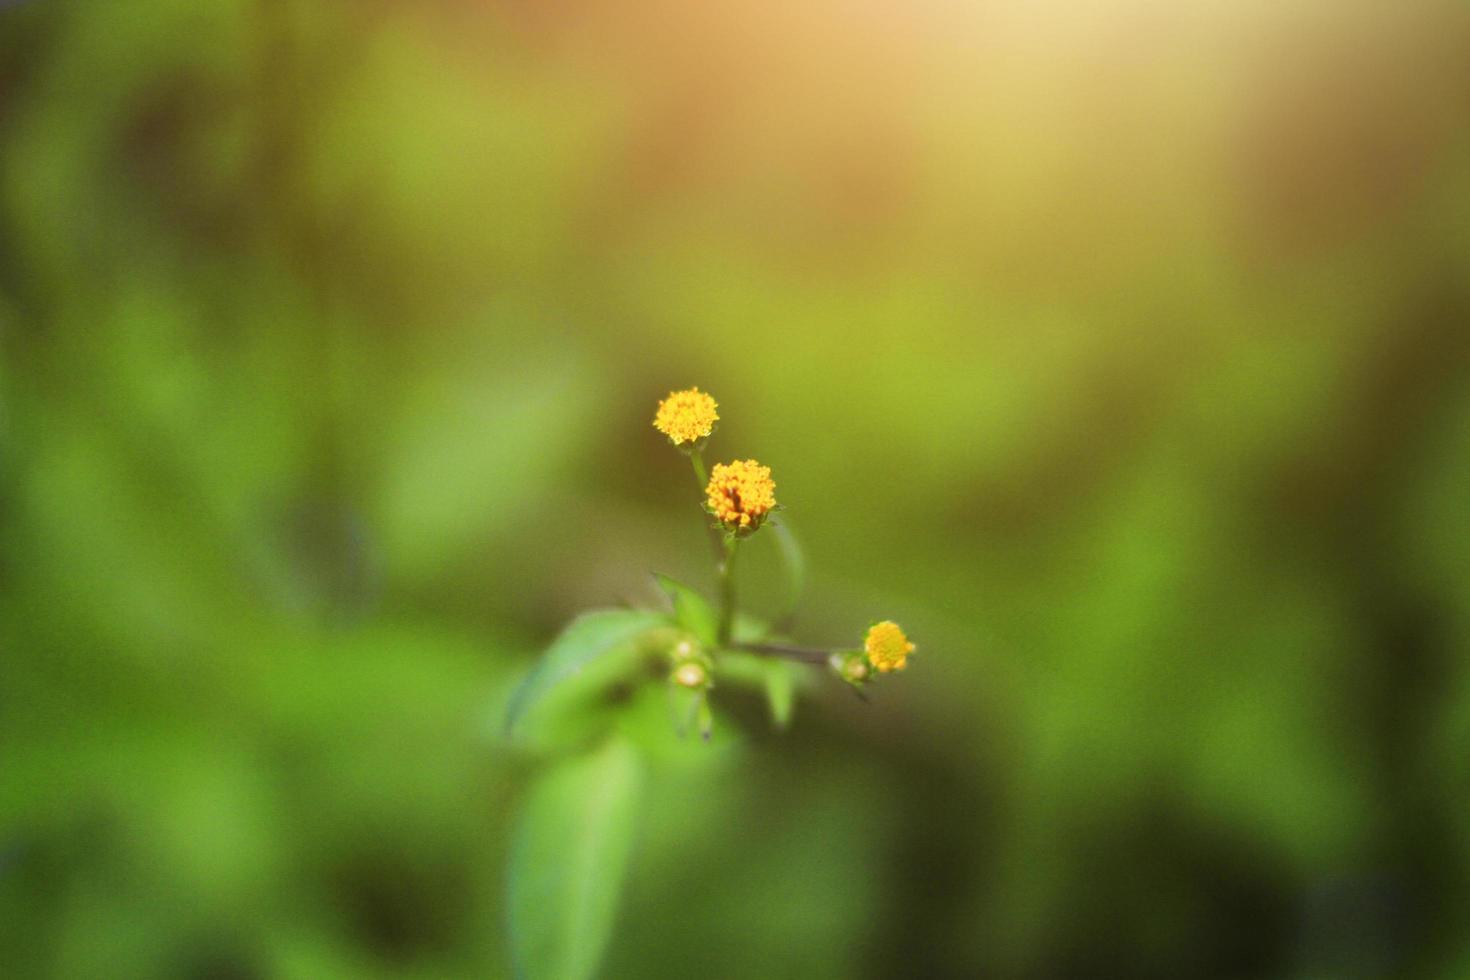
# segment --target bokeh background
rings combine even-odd
[[[724,417],[710,453],[768,462],[812,570],[796,639],[850,644],[873,617],[898,619],[922,653],[866,707],[832,683],[814,690],[784,735],[731,690],[708,753],[657,762],[605,971],[608,977],[1470,977],[1470,334],[1470,13],[1463,3],[1063,0],[549,3],[236,0],[30,1],[0,11],[0,951],[7,977],[509,977],[503,885],[509,827],[538,765],[499,732],[505,697],[564,621],[589,607],[655,600],[650,569],[711,586],[689,470],[648,425],[658,397],[694,383],[717,394]],[[757,538],[743,573],[757,609],[774,595],[775,553]]]

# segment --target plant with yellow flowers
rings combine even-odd
[[[505,730],[515,744],[561,756],[530,792],[511,860],[508,901],[518,976],[579,979],[594,975],[609,934],[648,758],[668,753],[646,721],[657,714],[670,718],[679,737],[694,729],[709,743],[715,727],[711,696],[718,682],[762,690],[777,727],[789,725],[798,688],[811,686],[813,668],[824,669],[861,695],[878,675],[904,670],[916,647],[895,622],[871,623],[859,646],[824,648],[792,645],[783,634],[804,579],[804,565],[793,535],[781,518],[771,468],[747,457],[707,468],[703,454],[721,416],[711,394],[694,388],[672,392],[658,404],[652,425],[691,461],[713,550],[718,591],[714,601],[665,575],[654,575],[670,609],[615,608],[585,612],[566,627],[510,697]],[[770,526],[786,568],[791,604],[778,628],[737,609],[735,563],[745,541]],[[656,687],[639,681],[662,677],[662,699],[646,697]]]

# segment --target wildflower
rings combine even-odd
[[[667,435],[676,446],[686,443],[694,443],[710,435],[718,418],[717,405],[712,396],[694,387],[688,390],[673,392],[659,404],[653,423],[657,429]]]
[[[884,621],[875,624],[869,628],[865,640],[865,651],[869,660],[877,670],[884,673],[905,668],[908,656],[915,651],[916,646],[908,640],[901,628],[893,621]]]
[[[708,510],[728,529],[736,533],[746,533],[757,529],[776,504],[774,494],[775,486],[770,469],[752,459],[715,465],[706,489]]]

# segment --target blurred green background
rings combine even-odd
[[[1470,977],[1470,97],[1470,12],[1463,3],[853,0],[767,3],[173,0],[121,3],[33,0],[0,10],[0,967],[14,977],[509,977],[503,885],[511,823],[539,761],[505,745],[498,723],[508,692],[563,623],[584,608],[655,600],[649,570],[712,585],[688,466],[648,424],[659,397],[695,383],[722,403],[711,461],[754,455],[769,465],[813,571],[796,638],[854,644],[873,617],[903,622],[922,655],[865,707],[834,683],[819,685],[784,735],[732,691],[712,746],[656,762],[605,973],[611,977]],[[775,594],[772,542],[753,540],[744,588],[758,609]]]

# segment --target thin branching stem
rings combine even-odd
[[[731,649],[763,655],[817,664],[826,664],[834,651],[826,649],[801,647],[779,644],[737,643],[731,645]]]
[[[739,541],[738,537],[732,534],[725,537],[723,549],[723,559],[720,564],[720,575],[721,597],[718,639],[721,646],[729,645],[732,632],[736,603],[734,576],[734,561]]]
[[[708,476],[703,457],[702,448],[694,448],[688,453],[698,484],[700,492],[704,492],[708,484]]]

